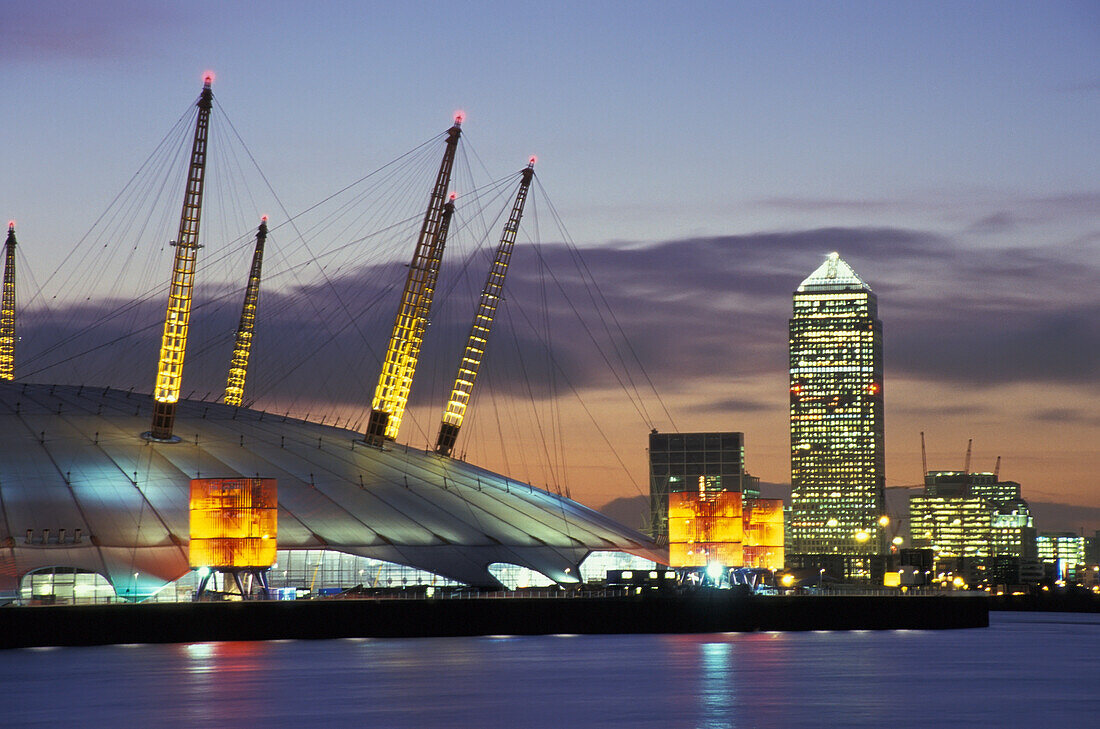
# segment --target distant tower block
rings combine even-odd
[[[462,118],[460,114],[448,131],[444,153],[417,242],[373,401],[365,439],[367,443],[380,446],[387,440],[395,440],[404,414],[432,301],[450,218],[454,208],[446,200],[455,155],[461,131]]]
[[[154,395],[154,407],[152,429],[147,435],[151,440],[174,441],[172,431],[181,387],[183,366],[186,349],[196,261],[207,153],[207,140],[212,99],[211,76],[207,75],[197,106],[199,110],[196,123],[187,183],[177,239],[173,242],[175,254]]]
[[[791,474],[792,483],[787,565],[807,569],[825,569],[835,576],[870,580],[884,565],[886,546],[883,401],[882,327],[878,318],[876,294],[835,251],[793,293],[793,311],[789,326]]]
[[[15,328],[16,284],[16,270],[15,255],[16,241],[14,221],[10,221],[4,249],[5,255],[2,301],[0,305],[0,380],[14,380]]]
[[[275,563],[277,544],[277,484],[274,478],[225,478],[191,479],[190,484],[190,531],[189,560],[192,567],[204,570],[199,592],[203,592],[212,570],[232,575],[243,596],[247,594],[241,576],[247,573],[255,576],[266,591],[266,571]]]
[[[482,293],[463,357],[442,421],[436,447],[438,453],[449,457],[454,446],[468,406],[479,369],[483,359],[488,339],[503,289],[504,280],[513,250],[530,184],[534,173],[535,158],[532,157],[527,167],[523,170],[520,184],[509,219],[505,226]]]
[[[266,215],[262,220],[257,231],[255,247],[240,320],[236,335],[235,346],[223,402],[229,405],[241,406],[255,324],[265,240],[267,235]]]

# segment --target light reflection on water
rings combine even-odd
[[[685,728],[851,726],[1095,726],[1100,709],[1100,663],[1094,657],[1100,642],[1100,616],[1057,614],[994,614],[989,630],[824,632],[643,636],[508,636],[436,639],[239,642],[0,651],[0,725],[27,727],[312,727],[354,724],[369,727],[549,727],[604,726]]]

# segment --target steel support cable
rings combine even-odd
[[[546,201],[552,216],[561,232],[564,241],[574,257],[575,262],[579,262],[589,281],[593,282],[594,287],[601,301],[615,324],[616,328],[634,359],[654,396],[675,431],[676,426],[671,414],[652,381],[645,367],[624,330],[614,310],[611,306],[575,243],[572,237],[568,232],[559,213],[543,187],[539,183],[539,189]]]
[[[542,312],[545,335],[544,343],[547,359],[547,367],[548,381],[550,386],[548,400],[550,404],[552,423],[556,429],[555,440],[561,475],[560,482],[564,484],[566,469],[564,450],[564,432],[561,421],[561,408],[557,404],[556,400],[558,392],[554,370],[552,366],[553,353],[552,334],[548,300],[545,283],[545,266],[540,271],[540,289],[542,293]],[[532,205],[532,214],[531,219],[534,226],[534,241],[542,241],[539,221],[538,208],[537,203]]]
[[[385,293],[392,292],[393,287],[391,286],[383,289],[381,293],[375,302],[371,302],[369,308],[373,308],[377,300],[380,300]],[[347,327],[354,323],[354,317],[347,318],[348,324],[339,328],[338,333],[344,331]],[[346,393],[335,393],[338,399],[347,399]],[[386,272],[384,271],[375,271],[375,277],[378,278]],[[296,370],[302,363],[294,366],[291,371]],[[331,336],[326,343],[329,343],[335,339]],[[327,379],[326,383],[322,383],[322,388],[327,388]],[[360,317],[366,312],[359,312]],[[411,183],[405,187],[411,188]],[[417,187],[419,193],[419,184]]]
[[[91,333],[101,326],[127,313],[135,313],[141,305],[160,295],[162,287],[158,285],[146,290],[115,309],[99,317],[96,324],[84,332]],[[205,273],[208,267],[215,265],[227,257],[235,254],[236,250],[228,250],[213,258],[206,257],[199,267],[199,273]],[[37,361],[51,352],[71,342],[59,342],[45,349],[27,362],[31,363]],[[295,268],[311,266],[314,261],[305,261],[291,268],[273,274],[265,279],[269,281],[276,279]],[[42,371],[72,360],[76,356],[71,356],[61,360],[41,367],[36,372]],[[418,220],[420,216],[414,215],[389,227],[391,230],[412,221]],[[249,239],[251,232],[240,235],[233,243],[242,243]],[[341,247],[349,247],[356,243],[367,240],[370,236],[355,240]],[[103,344],[84,351],[83,354],[101,349]],[[146,331],[149,327],[143,327],[131,333],[135,335]],[[128,335],[111,340],[112,344],[126,339]],[[75,323],[75,319],[69,318],[69,324]],[[324,253],[318,258],[323,258],[330,253]],[[302,301],[309,297],[303,294]],[[380,230],[377,234],[385,232]]]
[[[637,402],[636,408],[640,411],[643,421],[649,428],[653,428],[653,420],[638,389],[625,358],[620,350],[619,340],[612,334],[599,304],[592,293],[593,288],[599,290],[598,285],[590,274],[586,282],[585,272],[578,263],[574,245],[570,246],[569,236],[562,223],[558,220],[558,227],[575,266],[580,275],[579,279],[584,285],[593,310],[602,325],[604,333],[629,384],[629,388],[623,385],[623,391]],[[600,292],[605,308],[612,314],[609,304]],[[554,212],[552,205],[547,197],[548,205],[553,218]],[[625,340],[625,334],[620,328],[620,336]],[[540,191],[545,195],[545,190],[540,187]]]
[[[40,291],[44,291],[58,273],[69,261],[77,251],[82,251],[86,257],[89,251],[83,245],[94,230],[112,211],[115,204],[125,196],[153,158],[157,156],[173,136],[179,134],[178,129],[186,129],[191,117],[195,112],[193,102],[186,111],[158,144],[126,184],[115,196],[76,244],[63,258],[56,268],[45,280]],[[37,293],[26,303],[31,304],[38,298]]]
[[[573,312],[577,320],[596,348],[608,369],[623,391],[627,394],[631,404],[642,420],[647,425],[651,422],[634,397],[629,397],[630,389],[624,384],[615,367],[598,341],[575,305],[570,299],[563,286],[549,267],[542,253],[540,245],[535,245],[534,249],[540,262],[549,272],[550,276],[554,281],[563,298]]]
[[[557,405],[557,391],[551,335],[550,317],[546,283],[546,272],[547,268],[544,264],[540,269],[540,293],[542,301],[542,314],[545,337],[543,341],[546,357],[548,380],[548,400],[551,416],[551,424],[557,428],[557,441],[560,449],[563,445],[563,434],[560,427],[560,409]],[[544,440],[543,449],[551,463],[551,474],[557,485],[559,500],[558,504],[565,527],[566,537],[572,539],[568,517],[566,513],[564,501],[560,501],[561,493],[561,485],[564,481],[565,465],[563,452],[559,464],[559,472],[555,472],[554,463]],[[539,433],[545,439],[540,424]],[[537,249],[541,244],[536,244]]]
[[[629,470],[606,434],[600,426],[599,422],[588,408],[577,387],[573,384],[565,370],[557,360],[553,358],[553,365],[563,378],[576,399],[601,437],[609,448],[638,492],[643,495],[636,482],[631,475]],[[537,329],[521,306],[519,312],[530,329],[537,334]]]
[[[541,418],[537,408],[531,380],[518,339],[514,337],[520,370],[534,417],[540,445],[541,445],[546,459],[547,468],[552,478],[555,477],[552,460],[547,449],[547,438],[544,431]]]
[[[549,411],[548,426],[553,429],[551,438],[543,444],[543,449],[550,464],[551,475],[560,493],[562,474],[560,461],[550,452],[555,439],[558,421],[556,415],[557,410],[555,401],[556,391],[554,374],[551,366],[552,348],[551,331],[545,267],[541,267],[539,271],[539,295],[541,334],[542,348],[545,358],[547,381],[547,396],[545,400],[546,406]],[[540,427],[540,434],[546,437]]]
[[[98,317],[96,323],[83,329],[75,336],[83,336],[95,332],[100,327],[128,313],[135,313],[140,306],[163,293],[163,288],[159,284],[137,294],[135,298],[130,299],[114,309]],[[71,337],[68,341],[57,342],[36,355],[32,361],[36,361],[47,354],[72,342]],[[219,258],[207,259],[207,260],[199,266],[199,273],[205,272],[205,266],[212,265]],[[70,319],[64,321],[75,322],[75,313],[70,315]],[[233,251],[221,254],[224,256],[232,255]],[[41,369],[46,369],[54,365],[48,365]],[[242,236],[236,240],[243,240],[245,236]],[[121,336],[117,341],[126,338]],[[163,322],[158,322],[158,326]]]
[[[183,170],[185,153],[183,145],[189,130],[183,129],[177,144],[167,149],[158,167],[150,169],[144,187],[134,186],[135,195],[130,197],[101,231],[97,243],[107,237],[115,239],[104,243],[103,249],[110,248],[106,261],[102,261],[93,280],[85,287],[92,291],[97,289],[101,280],[116,255],[122,251],[122,247],[114,244],[124,241],[134,241],[122,262],[115,270],[115,277],[108,296],[120,295],[124,282],[132,278],[129,274],[130,265],[138,262],[138,256],[134,255],[148,230],[163,231],[170,230],[169,223],[171,216],[167,203],[169,182],[174,177],[173,170]],[[146,280],[151,266],[151,257],[146,257],[146,270],[136,276],[137,280]],[[118,221],[121,228],[115,230],[112,226],[113,221]],[[158,212],[160,220],[154,222]]]
[[[292,217],[259,165],[254,156],[237,131],[231,120],[223,111],[223,116],[236,137],[240,143],[273,197],[283,215],[287,218],[286,223],[292,227],[299,241],[311,258],[316,258],[307,241],[296,224],[294,217]],[[339,291],[333,284],[327,273],[321,267],[320,272],[326,285],[348,317],[352,318],[351,312]],[[357,320],[353,322],[356,332],[371,356],[377,358],[375,351],[368,341]]]
[[[117,253],[117,247],[111,247],[105,243],[101,248],[98,244],[102,238],[103,232],[93,246],[83,246],[84,254],[72,273],[61,282],[61,290],[71,289],[70,279],[79,272],[83,275],[85,282],[89,282],[92,289],[98,288],[106,267],[102,262],[95,264],[86,263],[90,254],[108,249],[106,256],[110,258]],[[132,193],[142,194],[142,200],[148,197],[149,184],[134,184],[133,179],[128,189]],[[78,310],[70,309],[67,317],[59,318],[59,323],[70,328],[75,327]],[[117,279],[115,285],[108,290],[108,296],[116,295],[118,288]],[[112,221],[120,216],[120,206],[116,206],[112,213]],[[124,260],[128,262],[133,258],[129,256]],[[53,274],[61,272],[60,266]],[[146,163],[145,168],[149,169],[150,165]],[[51,299],[56,300],[56,293]],[[127,220],[133,220],[131,215]],[[85,300],[90,300],[90,295]]]
[[[166,169],[171,166],[171,161],[164,155],[158,155],[159,151],[171,150],[171,146],[166,144],[168,140],[180,135],[171,133],[164,138],[156,151],[149,157],[123,190],[118,194],[109,207],[97,220],[81,239],[74,251],[81,248],[85,249],[85,255],[81,257],[81,264],[77,268],[86,276],[89,271],[102,271],[105,267],[85,264],[89,251],[109,248],[108,242],[99,247],[99,243],[108,234],[106,228],[99,225],[107,218],[107,226],[112,225],[112,221],[118,220],[123,209],[147,201],[150,196],[148,190],[152,190],[152,183],[139,186],[137,182],[140,178],[143,182],[148,178],[152,180],[169,177],[163,173],[151,176],[149,171]],[[48,286],[50,281],[59,275],[65,266],[63,261],[55,270],[43,285],[42,292]],[[75,318],[80,310],[73,309],[67,319],[59,319],[60,323],[75,324]],[[101,228],[93,246],[83,245],[97,227]],[[116,296],[119,289],[118,279],[111,289],[112,294]],[[183,121],[188,118],[188,114],[176,124],[178,128],[183,128]],[[92,279],[93,287],[97,286],[98,277]],[[68,288],[68,279],[62,282],[63,287]],[[133,201],[136,193],[141,193],[137,198],[137,202]],[[71,251],[65,260],[69,261],[72,257]],[[68,342],[59,342],[56,346],[64,345]],[[39,354],[47,354],[52,347]],[[128,256],[126,262],[132,260],[133,256]],[[132,307],[125,306],[121,309],[127,310]],[[101,316],[97,324],[103,320]],[[57,299],[56,294],[51,299]],[[157,197],[162,196],[159,191]],[[120,201],[125,204],[120,206]],[[90,300],[89,296],[84,300]]]

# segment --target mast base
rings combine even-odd
[[[381,448],[384,444],[386,440],[385,433],[389,420],[390,414],[382,410],[372,409],[366,432],[364,436],[364,442],[369,445],[375,446]]]
[[[435,449],[436,453],[445,456],[450,456],[457,439],[459,427],[448,423],[442,423],[437,440],[437,444]]]

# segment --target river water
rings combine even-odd
[[[574,727],[972,727],[995,726],[1100,727],[1100,616],[1056,613],[992,613],[989,629],[946,631],[820,632],[686,635],[565,636],[250,642],[0,650],[0,726],[5,727]]]

